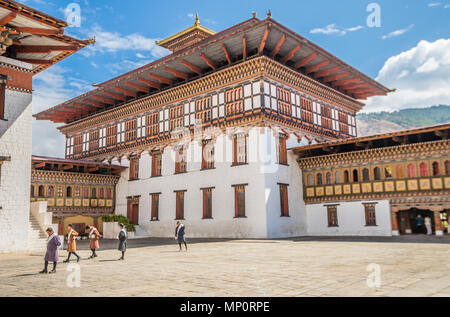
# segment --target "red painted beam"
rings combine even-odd
[[[243,39],[242,37],[243,45],[243,59],[245,60],[247,57],[247,46],[245,34],[243,34]]]
[[[77,51],[79,47],[75,46],[57,46],[31,45],[20,45],[16,47],[15,48],[16,53],[49,53],[53,51],[64,51],[68,52]]]
[[[317,71],[326,66],[330,64],[330,60],[327,60],[325,61],[310,67],[305,70],[306,73],[309,74]]]
[[[339,80],[339,79],[347,77],[351,75],[350,71],[345,73],[343,73],[327,77],[322,80],[324,82],[331,82]]]
[[[110,92],[105,90],[106,91],[102,91],[102,93],[116,100],[125,101],[126,101],[126,96],[124,96]]]
[[[297,69],[304,66],[314,59],[319,55],[317,54],[319,53],[315,52],[313,53],[307,57],[296,63],[295,68],[297,68]]]
[[[286,34],[283,34],[279,41],[277,43],[274,49],[271,54],[271,57],[274,58],[278,53],[286,39]]]
[[[340,67],[335,67],[333,68],[332,68],[319,72],[314,75],[315,78],[319,78],[327,76],[331,74],[340,70],[342,68]]]
[[[125,86],[126,85],[135,89],[138,91],[146,93],[150,92],[148,91],[150,90],[146,87],[143,87],[143,86],[128,82],[125,82]]]
[[[225,44],[222,43],[222,48],[224,52],[226,58],[228,62],[228,64],[231,64],[232,63],[229,52],[228,51],[225,45]]]
[[[8,14],[0,20],[0,25],[5,25],[7,24],[16,18],[17,15],[16,12],[11,12]]]
[[[301,47],[300,43],[299,45],[298,45],[293,49],[283,58],[282,62],[285,63],[286,63],[292,59],[297,51],[299,51]]]
[[[119,87],[113,87],[115,90],[119,92],[124,94],[125,96],[134,97],[134,98],[136,97],[136,93],[132,91]]]
[[[64,29],[57,29],[59,30],[49,29],[36,28],[26,27],[14,27],[12,28],[20,32],[33,34],[38,35],[63,35],[64,33]]]
[[[366,87],[367,88],[371,86],[367,83],[357,83],[359,84],[354,84],[343,86],[340,88],[348,91],[349,90],[357,89],[358,88],[362,88]]]
[[[96,101],[90,100],[91,99],[86,99],[82,101],[93,106],[97,108],[104,108],[104,105]]]
[[[200,57],[204,60],[207,65],[214,70],[216,70],[216,67],[214,62],[208,57],[202,53],[200,53]]]
[[[145,84],[150,87],[155,89],[159,90],[161,89],[161,85],[155,82],[142,78],[137,78],[138,81]]]
[[[186,80],[190,77],[186,74],[181,72],[174,69],[168,67],[164,67],[164,70],[168,72],[173,74],[175,76],[182,79]]]
[[[335,87],[340,87],[348,85],[348,84],[357,82],[361,80],[360,78],[353,78],[345,80],[340,80],[332,85]]]
[[[107,98],[106,98],[99,96],[94,95],[90,97],[93,98],[99,101],[110,105],[114,105],[115,104],[114,100]]]
[[[147,76],[153,79],[155,79],[159,81],[161,83],[167,84],[168,85],[172,85],[173,81],[165,77],[157,75],[151,73],[147,73]]]
[[[354,89],[346,89],[348,93],[355,94],[364,94],[366,93],[378,91],[378,88],[358,88]]]
[[[181,63],[188,68],[193,72],[199,75],[202,75],[202,70],[198,67],[197,66],[192,64],[185,60],[182,60]]]
[[[259,47],[259,53],[262,53],[265,47],[267,39],[269,34],[270,28],[269,24],[268,26],[267,26],[262,39]]]

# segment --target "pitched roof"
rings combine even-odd
[[[203,40],[186,47],[158,60],[98,85],[96,89],[35,115],[38,120],[50,120],[56,122],[70,123],[126,104],[134,99],[140,99],[158,93],[163,90],[195,80],[231,65],[240,63],[247,59],[264,55],[308,77],[346,97],[357,103],[356,99],[363,99],[375,95],[385,95],[392,91],[376,81],[347,64],[325,50],[270,18],[263,20],[254,17],[228,29],[210,36]]]

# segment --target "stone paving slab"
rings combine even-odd
[[[115,251],[117,241],[101,241],[102,249],[98,252],[99,257],[94,260],[87,260],[89,253],[86,240],[79,243],[79,253],[83,259],[80,263],[80,287],[68,287],[67,280],[71,273],[67,271],[68,264],[58,263],[58,273],[51,275],[40,275],[36,273],[42,269],[43,254],[37,253],[0,254],[0,296],[193,296],[286,296],[290,297],[305,296],[422,296],[450,297],[450,239],[423,239],[416,237],[392,242],[384,239],[371,238],[306,238],[275,240],[191,240],[188,252],[177,252],[178,247],[172,239],[143,239],[130,241],[125,262],[118,262],[120,252]],[[381,286],[377,288],[368,287],[367,280],[370,273],[366,268],[371,264],[378,264],[381,270]],[[66,252],[60,251],[61,260],[66,256]]]

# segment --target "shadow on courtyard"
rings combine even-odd
[[[281,241],[289,241],[301,243],[304,242],[332,242],[375,243],[407,243],[438,244],[450,244],[450,235],[440,236],[411,235],[409,236],[387,237],[301,237],[278,239],[215,239],[197,238],[187,239],[188,245],[202,244],[207,243],[258,243],[275,244]],[[157,246],[168,246],[173,247],[173,250],[166,250],[160,252],[178,252],[178,243],[172,238],[145,238],[141,239],[136,239],[128,240],[127,247],[130,249]],[[117,240],[109,240],[101,239],[100,244],[101,250],[116,250],[118,246]],[[85,240],[81,241],[77,241],[78,250],[89,250],[89,241]]]

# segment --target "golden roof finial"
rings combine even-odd
[[[253,18],[257,18],[257,12],[253,12],[252,14]]]
[[[195,24],[195,26],[199,26],[200,24],[198,13],[196,13],[196,18],[194,26]]]
[[[267,13],[267,17],[269,20],[272,16],[271,10],[269,9]]]

